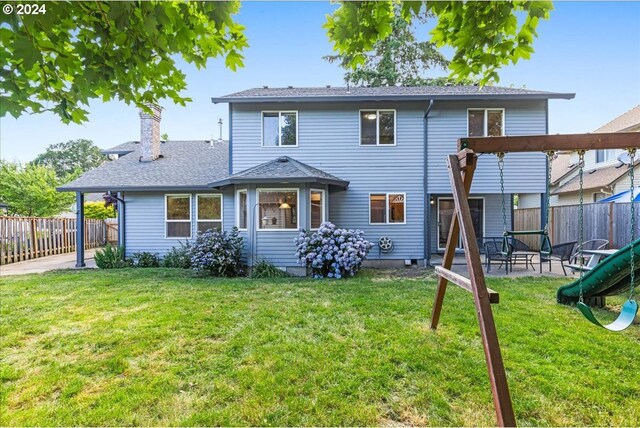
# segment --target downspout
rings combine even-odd
[[[118,246],[122,248],[123,255],[126,255],[125,228],[125,216],[126,210],[124,196],[122,192],[117,192],[115,196],[113,194],[110,190],[106,193],[118,201],[118,206],[117,210],[118,218]]]
[[[423,193],[424,197],[423,206],[423,216],[424,238],[423,250],[424,254],[425,267],[429,267],[431,256],[431,206],[430,201],[431,195],[427,189],[428,181],[427,177],[428,165],[428,152],[427,148],[428,132],[428,116],[434,104],[434,100],[431,99],[424,115],[423,161]]]
[[[233,173],[233,141],[232,137],[233,121],[233,112],[232,105],[233,104],[229,103],[229,125],[228,123],[229,129],[228,143],[229,163],[229,175],[231,176]]]

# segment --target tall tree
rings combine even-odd
[[[455,48],[455,53],[449,65],[452,77],[461,80],[471,77],[480,77],[480,84],[499,81],[498,70],[503,66],[516,63],[521,59],[529,59],[533,51],[532,45],[540,19],[548,19],[553,6],[551,1],[470,1],[464,2],[456,0],[442,1],[409,1],[388,0],[380,1],[342,2],[340,7],[328,17],[325,27],[337,53],[350,59],[349,66],[355,69],[366,63],[367,55],[379,40],[384,40],[392,34],[396,7],[400,4],[402,16],[408,23],[433,13],[437,22],[430,39],[438,47],[449,46]],[[523,15],[520,23],[517,15]]]
[[[125,2],[89,1],[68,2],[62,1],[30,2],[29,8],[38,5],[39,14],[19,14],[19,4],[10,3],[14,12],[0,14],[0,70],[0,117],[8,113],[16,117],[26,113],[37,113],[49,110],[60,116],[63,121],[80,123],[88,120],[86,107],[90,99],[99,98],[105,101],[116,99],[143,107],[165,97],[182,106],[190,99],[179,94],[186,88],[185,74],[176,67],[175,56],[179,55],[188,63],[204,68],[209,58],[224,57],[226,66],[232,69],[242,65],[243,58],[239,52],[248,45],[242,27],[231,18],[239,9],[239,0],[222,2],[188,1],[129,1]]]
[[[104,101],[116,99],[142,107],[166,98],[182,106],[191,99],[180,94],[186,87],[185,74],[176,66],[175,57],[180,56],[188,63],[204,68],[210,58],[224,57],[227,67],[233,70],[243,65],[242,50],[248,46],[243,27],[233,19],[240,6],[239,0],[220,2],[188,1],[149,1],[109,2],[97,0],[73,2],[61,1],[31,1],[29,7],[38,6],[39,14],[18,14],[19,3],[8,3],[0,17],[0,116],[52,111],[65,122],[83,123],[87,120],[87,106],[90,100],[98,98]],[[530,56],[539,19],[547,19],[552,6],[550,1],[455,1],[401,2],[396,0],[345,2],[329,16],[325,26],[337,53],[351,56],[350,66],[362,65],[378,40],[386,39],[392,32],[396,5],[401,4],[402,17],[409,22],[431,12],[438,21],[430,41],[440,47],[446,45],[456,49],[450,67],[454,77],[482,76],[482,84],[498,78],[498,68]],[[519,13],[524,16],[522,23],[517,22]]]
[[[386,38],[376,41],[371,52],[365,53],[364,62],[353,69],[350,65],[354,56],[350,54],[340,54],[327,56],[323,58],[331,63],[337,62],[345,71],[345,82],[356,85],[375,86],[393,86],[397,84],[408,86],[432,84],[433,80],[425,78],[424,73],[433,67],[446,68],[449,63],[432,42],[416,40],[415,30],[407,20],[402,16],[400,6],[396,6],[390,34]]]
[[[58,179],[62,181],[67,181],[69,177],[96,167],[107,161],[106,157],[97,146],[95,146],[91,140],[81,139],[58,143],[48,146],[44,153],[39,154],[32,162],[37,165],[43,165],[53,168]]]
[[[49,167],[31,164],[23,165],[16,163],[0,161],[0,200],[9,206],[9,214],[14,215],[44,217],[49,217],[57,215],[69,209],[74,201],[74,195],[70,193],[60,193],[56,191],[56,187],[62,184],[57,178],[54,170]]]

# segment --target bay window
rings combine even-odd
[[[247,230],[247,190],[243,189],[237,191],[237,225],[238,229],[243,230]]]
[[[258,226],[259,230],[298,230],[298,189],[259,189],[257,193],[259,209]]]
[[[325,194],[324,190],[311,190],[310,197],[310,205],[311,223],[310,225],[312,229],[317,229],[325,221],[324,217],[325,209]]]

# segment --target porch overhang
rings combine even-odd
[[[333,186],[343,190],[348,187],[349,182],[317,168],[294,159],[287,156],[282,156],[277,158],[254,166],[225,178],[209,183],[209,187],[218,188],[232,185],[257,184],[316,184]]]
[[[240,177],[231,177],[229,178],[210,183],[209,186],[217,189],[232,185],[266,184],[302,184],[309,183],[314,184],[334,186],[342,190],[346,190],[350,184],[349,181],[344,180],[330,179],[314,177],[276,177],[262,178]]]

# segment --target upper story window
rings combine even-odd
[[[471,137],[498,136],[504,136],[504,109],[468,109],[468,136]]]
[[[212,195],[208,194],[206,195],[197,195],[196,205],[197,223],[197,228],[198,232],[204,232],[211,229],[215,229],[222,230],[222,195]]]
[[[180,195],[165,195],[165,206],[166,238],[191,238],[191,195],[187,194],[182,194]]]
[[[258,198],[258,204],[260,208],[259,225],[259,230],[298,230],[298,189],[260,189],[257,194]]]
[[[396,145],[396,122],[395,118],[396,114],[396,110],[360,110],[360,145]]]
[[[269,147],[292,146],[297,146],[298,142],[297,133],[297,111],[266,111],[262,113],[262,147]]]
[[[370,196],[369,218],[371,224],[405,224],[405,205],[406,193],[372,193]]]

